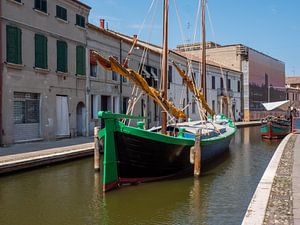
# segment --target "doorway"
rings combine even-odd
[[[85,119],[85,115],[86,111],[85,106],[83,102],[79,102],[76,108],[76,113],[77,129],[77,136],[83,136],[85,132],[85,122],[84,124]]]
[[[56,96],[56,117],[57,115],[56,134],[58,136],[68,136],[70,135],[69,122],[69,114],[68,101],[68,97],[66,96]]]

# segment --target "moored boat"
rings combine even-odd
[[[277,117],[270,115],[269,115],[261,120],[262,124],[260,130],[261,136],[264,138],[271,139],[275,139],[282,138],[291,132],[291,123],[290,119],[287,119],[283,117]],[[285,112],[285,115],[289,115],[290,103],[289,99],[288,100],[283,101],[263,103],[263,105],[267,111],[278,110],[282,110],[280,111]]]
[[[291,129],[290,121],[282,118],[272,117],[274,116],[268,116],[262,120],[262,124],[260,129],[261,135],[263,138],[272,139],[276,139],[285,137],[286,135],[290,133]]]
[[[230,120],[224,117],[219,127],[219,132],[209,128],[209,125],[198,122],[178,124],[177,128],[171,125],[167,127],[168,135],[160,133],[160,129],[143,130],[143,124],[141,123],[136,127],[128,126],[118,120],[125,118],[138,119],[138,117],[119,114],[113,114],[109,112],[100,112],[99,117],[103,119],[105,123],[105,127],[99,134],[99,139],[104,139],[103,182],[103,191],[108,191],[124,184],[128,184],[146,182],[170,178],[175,178],[183,176],[192,175],[194,167],[193,163],[193,148],[195,141],[196,130],[201,130],[201,164],[204,165],[228,150],[229,143],[232,137],[236,132],[236,128]]]
[[[132,116],[134,106],[137,98],[132,98],[129,109],[126,114],[113,114],[110,112],[99,112],[99,118],[103,120],[105,124],[105,128],[100,131],[98,137],[102,141],[104,153],[103,168],[103,191],[108,191],[117,187],[123,184],[127,184],[145,182],[170,178],[174,178],[186,175],[192,175],[194,170],[195,176],[200,176],[200,167],[208,162],[215,159],[229,148],[230,141],[236,131],[236,127],[231,120],[223,116],[216,116],[214,111],[210,107],[207,102],[206,85],[206,74],[205,33],[203,29],[203,41],[201,85],[204,92],[202,92],[193,75],[187,75],[174,61],[173,63],[184,83],[192,94],[198,107],[200,121],[179,123],[177,122],[187,120],[187,116],[184,109],[177,108],[168,97],[168,50],[167,46],[168,16],[168,0],[164,0],[164,20],[161,75],[161,89],[158,90],[150,86],[142,75],[138,72],[126,66],[126,58],[124,63],[119,62],[112,56],[107,59],[97,52],[92,51],[94,57],[104,69],[115,72],[120,75],[127,78],[139,89],[161,107],[161,126],[145,131],[143,122],[139,121],[137,127],[129,126],[130,122],[126,123],[126,119],[130,121],[134,119],[141,120],[145,117]],[[204,25],[204,20],[205,0],[202,0],[202,20]],[[128,55],[130,55],[138,41],[133,40],[133,44]]]

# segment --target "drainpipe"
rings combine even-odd
[[[2,1],[0,1],[0,146],[4,145],[3,144],[3,142],[2,137],[4,132],[3,131],[2,116],[3,118],[2,111],[2,105],[3,101],[2,97],[3,87],[3,67],[2,50]]]
[[[86,134],[85,136],[89,137],[89,121],[90,103],[90,51],[88,47],[88,42],[87,38],[88,34],[87,31],[87,27],[85,30],[85,37],[86,45],[85,43],[86,51],[86,86],[85,91],[86,109],[86,121],[85,119],[86,125],[85,124],[86,129]]]

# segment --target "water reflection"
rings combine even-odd
[[[256,186],[274,151],[279,142],[266,142],[261,140],[258,127],[239,129],[231,144],[230,151],[213,164],[203,168],[203,174],[198,180],[191,177],[183,179],[143,184],[125,187],[103,195],[101,184],[101,173],[95,173],[93,167],[93,159],[89,158],[64,164],[48,167],[8,176],[0,177],[0,224],[24,224],[39,225],[70,224],[74,225],[91,224],[202,224],[240,224]]]

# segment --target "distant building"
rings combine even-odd
[[[243,95],[242,105],[244,113],[244,120],[256,120],[264,117],[266,113],[261,103],[271,101],[277,101],[286,99],[285,82],[285,64],[279,60],[241,44],[229,45],[222,46],[209,41],[207,44],[207,59],[241,72],[243,73],[242,91]],[[201,43],[195,43],[197,44],[181,45],[177,46],[177,49],[183,52],[187,52],[191,54],[198,54],[201,49]]]
[[[287,77],[286,78],[286,85],[288,98],[292,103],[293,104],[292,106],[298,109],[300,109],[300,77],[298,76],[289,76]]]

